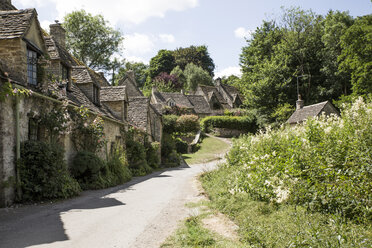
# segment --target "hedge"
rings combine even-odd
[[[238,130],[246,131],[251,133],[255,133],[257,129],[258,128],[257,123],[255,118],[251,116],[237,117],[239,116],[210,116],[201,120],[201,126],[203,131],[208,133],[209,132],[214,128],[224,128]]]

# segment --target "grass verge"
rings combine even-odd
[[[230,217],[239,227],[239,231],[240,241],[247,247],[372,247],[372,233],[371,224],[357,224],[349,220],[345,220],[336,214],[323,214],[315,212],[310,212],[306,208],[292,205],[282,205],[250,200],[247,193],[237,193],[233,194],[229,193],[229,186],[226,179],[231,175],[234,168],[222,166],[219,170],[206,173],[201,178],[202,184],[211,201],[210,206],[220,211]]]
[[[196,152],[192,154],[184,154],[182,155],[188,165],[195,164],[204,163],[212,161],[218,158],[223,154],[229,149],[229,144],[228,144],[220,139],[213,137],[208,137],[204,138],[201,144],[201,148]]]

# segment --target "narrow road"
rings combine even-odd
[[[204,171],[209,170],[216,166],[217,162],[211,162],[207,164],[189,166],[185,163],[180,167],[154,173],[144,177],[135,178],[131,181],[123,185],[108,189],[96,191],[86,191],[79,197],[61,202],[15,208],[0,209],[0,248],[38,247],[79,247],[83,248],[104,247],[135,247],[146,248],[157,247],[176,229],[178,222],[189,215],[189,210],[185,207],[185,203],[197,198],[198,192],[195,181],[195,176]]]

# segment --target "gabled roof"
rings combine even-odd
[[[126,77],[120,80],[119,79],[118,85],[121,86],[126,86],[128,90],[128,96],[131,97],[135,97],[144,96],[142,92],[139,89],[136,83],[131,77],[127,76]],[[133,92],[129,89],[134,89],[135,92]]]
[[[156,114],[161,116],[162,114],[162,106],[164,105],[160,104],[151,104],[150,102],[150,107],[153,109]]]
[[[186,96],[185,95],[181,93],[167,92],[160,92],[156,91],[155,93],[154,91],[154,96],[155,96],[158,103],[160,102],[164,104],[166,104],[169,100],[173,100],[176,104],[176,105],[181,106],[188,108],[193,108],[193,106]]]
[[[84,64],[70,55],[68,51],[58,44],[52,37],[48,36],[44,36],[45,42],[50,59],[55,60],[59,60],[66,65],[71,67],[74,66],[84,66]]]
[[[198,114],[209,114],[212,112],[208,104],[203,96],[199,95],[187,95],[188,100],[190,101],[194,108],[195,113]]]
[[[37,14],[35,9],[25,9],[23,10],[14,10],[0,11],[0,39],[5,39],[22,38],[26,33],[30,27],[32,18]]]
[[[225,84],[220,84],[220,85],[225,91],[231,99],[231,100],[235,100],[236,96],[241,93],[233,86]]]
[[[212,91],[220,103],[224,106],[224,105],[228,103],[226,101],[219,92],[217,88],[214,86],[199,85],[198,87],[200,87],[203,92],[207,97],[208,95],[208,99],[209,101],[212,96]]]
[[[328,103],[334,110],[336,114],[337,112],[337,111],[329,101],[324,101],[326,102],[323,102],[307,106],[305,106],[302,108],[295,111],[288,120],[287,122],[290,124],[300,123],[301,122],[311,117],[315,117],[320,115]]]
[[[83,66],[73,66],[71,72],[71,78],[76,82],[74,83],[80,84],[89,83],[93,83],[93,80],[90,75],[87,67]]]
[[[124,86],[111,86],[107,87],[101,87],[100,94],[100,98],[101,102],[123,101],[127,101],[126,92],[126,87]]]
[[[146,131],[147,130],[148,118],[148,111],[149,99],[146,97],[133,97],[129,99],[128,112],[128,121],[135,126]]]

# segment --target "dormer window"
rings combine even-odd
[[[95,104],[99,104],[99,88],[95,85],[93,85],[93,101]]]
[[[35,51],[28,49],[27,52],[27,75],[28,83],[32,85],[37,85],[37,54]]]

